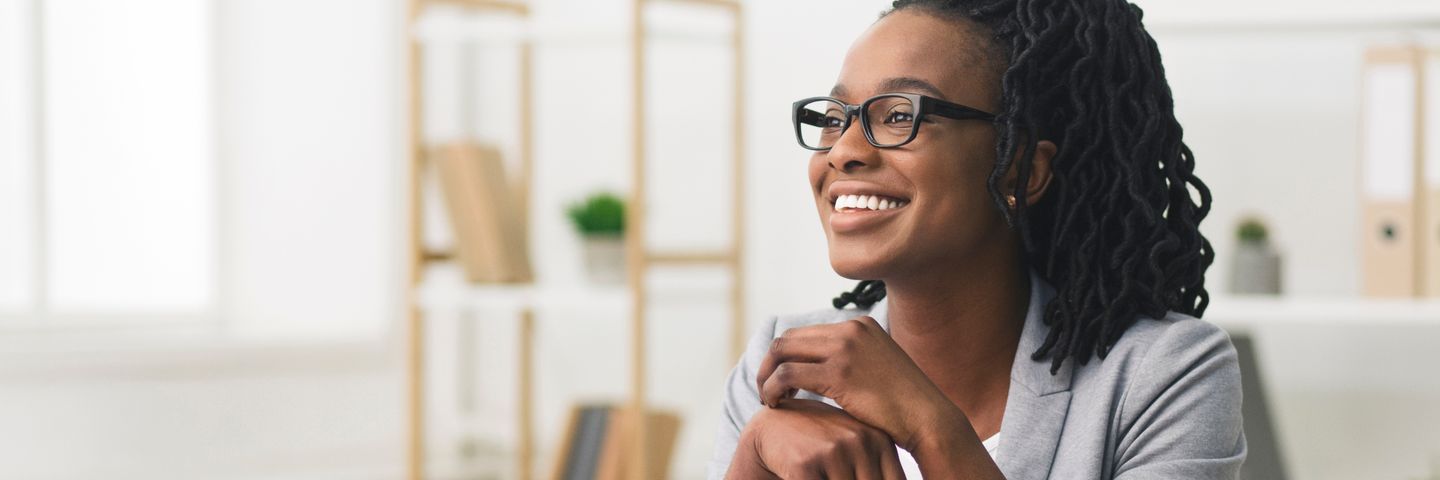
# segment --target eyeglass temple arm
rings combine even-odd
[[[926,98],[928,105],[934,113],[948,118],[957,119],[974,119],[993,120],[997,117],[993,114],[976,109],[933,98]]]

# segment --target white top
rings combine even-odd
[[[918,464],[908,451],[897,447],[897,451],[900,463],[904,472],[906,479],[913,480],[923,480]],[[993,460],[998,461],[998,449],[1000,434],[998,431],[996,434],[982,442],[983,445]]]

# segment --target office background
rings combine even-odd
[[[436,478],[509,478],[515,438],[514,310],[505,295],[466,285],[455,265],[431,266],[420,290],[406,287],[405,34],[414,33],[427,44],[426,141],[475,138],[515,151],[513,24],[440,8],[409,29],[399,0],[0,0],[0,380],[0,478],[403,478],[406,471],[405,307],[412,294],[431,312],[425,460]],[[1219,255],[1208,276],[1216,321],[1252,336],[1283,462],[1292,479],[1440,478],[1440,375],[1433,370],[1440,318],[1435,300],[1373,300],[1362,296],[1361,208],[1362,77],[1367,48],[1396,45],[1440,45],[1440,5],[1416,1],[1148,1],[1139,2],[1161,50],[1187,140],[1217,201],[1203,228]],[[852,283],[831,273],[805,179],[806,153],[793,144],[789,102],[829,91],[848,45],[887,1],[744,1],[746,190],[738,200],[727,191],[730,124],[728,21],[678,6],[653,10],[648,97],[654,119],[700,119],[652,124],[648,243],[675,248],[721,248],[731,232],[730,204],[745,204],[745,313],[751,327],[770,314],[818,309]],[[629,378],[629,304],[622,286],[594,286],[585,276],[580,239],[564,215],[566,205],[598,189],[624,193],[630,178],[629,1],[533,0],[535,139],[530,245],[535,275],[548,300],[536,310],[535,471],[548,475],[570,406],[580,401],[625,400]],[[649,404],[678,411],[683,421],[668,476],[700,479],[709,454],[722,379],[731,365],[725,273],[705,266],[655,271],[648,334]],[[1226,295],[1239,221],[1261,217],[1283,261],[1279,299]],[[427,208],[427,245],[452,245],[442,210]]]

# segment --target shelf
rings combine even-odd
[[[530,15],[530,8],[527,3],[506,1],[490,0],[421,0],[422,7],[435,6],[449,6],[458,7],[470,10],[482,10],[506,12],[518,15]]]
[[[1298,8],[1288,3],[1228,2],[1232,8],[1215,8],[1213,4],[1206,4],[1207,8],[1195,8],[1195,4],[1182,3],[1146,5],[1145,23],[1150,32],[1160,34],[1185,31],[1228,33],[1242,32],[1325,31],[1407,29],[1427,29],[1440,28],[1440,10],[1428,2],[1389,1],[1379,8],[1372,4],[1350,2],[1325,5],[1305,4],[1306,8]]]
[[[1320,296],[1281,296],[1221,295],[1213,298],[1204,318],[1233,332],[1246,331],[1262,325],[1317,325],[1354,326],[1367,325],[1382,326],[1405,325],[1440,327],[1440,299],[1385,299]]]
[[[423,309],[474,309],[519,310],[527,306],[550,311],[593,311],[611,313],[625,313],[631,308],[631,290],[626,284],[606,285],[587,283],[544,283],[532,285],[479,285],[467,283],[460,269],[451,264],[435,264],[426,268],[423,281],[415,288],[416,301]],[[728,273],[713,271],[668,269],[652,272],[647,284],[651,300],[658,303],[679,302],[691,303],[712,301],[718,304],[725,302],[730,286]]]

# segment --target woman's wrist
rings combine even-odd
[[[929,413],[923,427],[916,431],[915,447],[910,451],[925,477],[948,478],[1004,479],[990,458],[964,412],[952,404]]]
[[[726,475],[726,479],[751,479],[774,478],[776,477],[763,466],[763,461],[759,454],[752,429],[747,427],[741,435]]]
[[[953,452],[968,437],[976,436],[965,413],[947,399],[942,403],[937,405],[922,416],[923,420],[914,432],[914,437],[907,446],[917,458],[921,455],[942,452]]]

